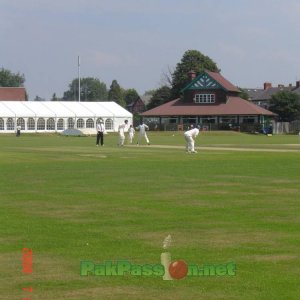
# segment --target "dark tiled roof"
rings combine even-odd
[[[292,91],[296,93],[299,94],[300,94],[300,87],[297,88]]]
[[[285,86],[283,87],[272,87],[265,89],[254,89],[244,88],[244,89],[247,93],[249,96],[250,100],[258,101],[259,100],[270,100],[273,94],[275,94],[282,91],[287,91],[291,92],[300,93],[300,88],[296,88],[295,86]]]
[[[0,101],[25,101],[26,99],[26,91],[24,87],[0,87]]]
[[[216,105],[211,104],[207,105],[192,103],[185,103],[180,99],[176,99],[166,103],[160,106],[144,112],[140,115],[145,116],[169,116],[188,115],[190,116],[195,115],[199,116],[203,115],[207,116],[212,115],[265,115],[274,116],[275,114],[269,111],[250,102],[239,97],[234,97],[232,96],[227,98],[227,102]]]

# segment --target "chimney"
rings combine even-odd
[[[196,76],[196,72],[192,70],[188,72],[188,77],[191,82]]]
[[[264,90],[266,90],[270,88],[272,88],[272,83],[266,82],[264,84]]]
[[[300,86],[300,80],[296,81],[296,88],[299,88]]]

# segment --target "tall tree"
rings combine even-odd
[[[59,100],[57,96],[56,97],[56,93],[53,93],[51,100],[52,101],[58,101]]]
[[[13,73],[9,70],[2,68],[0,70],[0,86],[3,87],[22,87],[24,86],[25,78],[24,74],[21,75],[20,73]]]
[[[81,78],[80,83],[80,100],[83,101],[106,101],[108,98],[108,94],[106,84],[100,81],[99,79],[90,77],[85,77],[87,78]],[[73,80],[69,85],[69,90],[65,92],[64,93],[63,99],[66,101],[77,101],[78,99],[78,77],[77,79],[73,79]]]
[[[154,92],[148,105],[147,104],[147,109],[150,109],[158,106],[170,101],[171,97],[171,91],[170,87],[166,86],[162,86]]]
[[[249,98],[249,96],[246,90],[241,88],[237,88],[240,90],[239,97],[243,99],[248,100]]]
[[[269,110],[270,110],[275,113],[278,114],[280,121],[285,121],[287,122],[292,121],[300,115],[300,95],[289,91],[280,91],[279,93],[273,94],[270,103]]]
[[[45,99],[37,95],[36,96],[34,99],[34,101],[45,101]]]
[[[216,72],[220,72],[216,64],[212,59],[207,56],[196,50],[187,50],[184,54],[182,58],[180,63],[178,63],[172,76],[172,88],[171,92],[174,99],[180,96],[180,90],[186,86],[189,81],[188,72],[192,70],[198,75],[201,71],[206,70]]]
[[[139,96],[138,92],[134,89],[126,89],[128,90],[124,90],[124,92],[123,96],[127,106],[129,104],[131,103],[139,98]]]
[[[125,101],[123,97],[123,93],[122,89],[118,83],[117,80],[113,80],[109,90],[108,93],[108,98],[109,100],[114,101],[120,105],[124,107],[126,106],[126,105]]]

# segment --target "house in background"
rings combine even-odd
[[[23,87],[0,87],[0,101],[25,101],[27,100],[26,93],[26,89]]]
[[[126,109],[130,112],[134,114],[135,113],[140,113],[145,111],[148,104],[151,98],[151,95],[145,95],[143,96],[138,98],[134,101],[128,105],[127,104]]]
[[[190,79],[190,83],[182,89],[180,98],[171,101],[142,113],[141,114],[145,122],[154,123],[161,128],[170,129],[174,128],[184,129],[193,124],[200,124],[208,129],[226,129],[235,128],[247,131],[252,127],[250,131],[254,131],[254,125],[260,125],[265,123],[266,118],[273,118],[275,114],[249,101],[243,99],[239,97],[240,90],[226,79],[219,73],[209,71],[205,71],[196,76],[194,71],[189,72]]]
[[[270,101],[273,95],[279,92],[283,91],[294,92],[300,94],[300,81],[296,81],[296,85],[294,87],[291,83],[287,86],[280,84],[279,83],[277,87],[272,87],[272,83],[266,82],[264,84],[262,89],[257,88],[255,89],[244,88],[245,92],[249,95],[249,100],[253,102],[255,104],[261,107],[268,109],[270,105]]]

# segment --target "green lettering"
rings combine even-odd
[[[151,276],[153,272],[152,269],[152,265],[146,264],[147,265],[143,265],[142,268],[142,275],[149,276]]]
[[[227,267],[224,265],[219,265],[217,266],[216,267],[216,275],[221,276],[222,276],[226,275],[227,271]]]
[[[107,276],[116,276],[117,274],[116,265],[113,265],[111,261],[109,261],[105,262],[106,277]]]
[[[203,276],[204,274],[204,270],[200,268],[198,268],[198,276]]]
[[[206,276],[211,276],[215,275],[215,269],[214,265],[204,265],[203,268],[203,275]]]
[[[227,264],[227,274],[230,276],[235,276],[236,274],[236,264],[232,262],[231,262]]]
[[[130,266],[131,266],[129,262],[127,261],[118,261],[117,266],[117,275],[122,275],[120,276],[124,275],[125,272],[129,272],[130,270]]]
[[[132,265],[131,268],[131,275],[137,276],[141,276],[142,274],[142,267],[139,265]]]
[[[198,266],[196,265],[188,265],[188,271],[187,276],[198,276]]]
[[[95,275],[98,276],[104,276],[106,275],[105,270],[105,265],[101,264],[103,265],[95,265]]]
[[[163,265],[159,264],[155,265],[152,267],[153,275],[158,276],[163,276],[165,274],[165,270]]]
[[[80,275],[83,276],[94,275],[94,263],[90,261],[82,261],[80,264]]]

